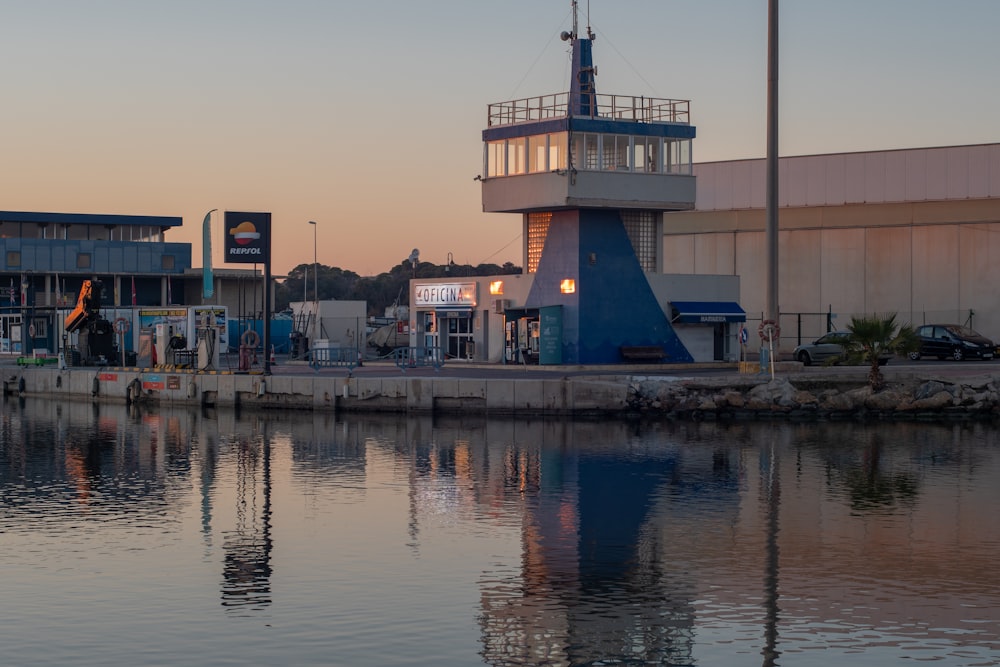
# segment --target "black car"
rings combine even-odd
[[[990,339],[965,326],[954,324],[931,324],[920,326],[917,330],[920,341],[919,351],[910,353],[910,359],[916,360],[924,356],[933,356],[939,359],[947,359],[962,360],[967,358],[992,359],[995,351],[995,345]]]

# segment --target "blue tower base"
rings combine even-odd
[[[692,362],[693,358],[679,339],[655,297],[638,261],[617,210],[599,209],[554,211],[533,284],[525,303],[527,309],[562,305],[562,364],[611,364],[623,362],[620,347],[641,346],[660,346],[663,350],[665,359],[672,362]],[[575,292],[568,294],[562,293],[559,288],[564,279],[575,279]]]

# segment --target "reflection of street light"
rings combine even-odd
[[[314,227],[314,300],[318,302],[318,274],[317,251],[317,232],[318,226],[315,221],[310,221],[307,223]]]

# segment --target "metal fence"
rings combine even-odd
[[[847,329],[853,317],[870,316],[876,313],[836,313],[832,309],[826,312],[800,312],[782,313],[780,317],[780,336],[775,342],[775,347],[789,353],[796,346],[813,341],[830,331]],[[953,309],[949,310],[903,312],[896,312],[896,322],[901,325],[908,324],[917,327],[924,324],[941,323],[959,324],[975,329],[976,309]],[[755,317],[748,316],[745,326],[749,331],[748,347],[755,349],[759,339],[757,333],[764,318],[762,314]]]
[[[438,371],[444,364],[445,357],[443,349],[439,347],[405,347],[403,348],[396,348],[393,352],[393,357],[396,365],[404,372],[409,368],[424,367],[432,367]]]
[[[362,363],[362,352],[360,348],[354,347],[342,347],[340,348],[320,348],[310,350],[307,355],[309,365],[316,373],[325,368],[346,368],[350,376],[354,369]]]

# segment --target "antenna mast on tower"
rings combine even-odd
[[[578,0],[571,0],[572,12],[572,29],[571,38],[575,41],[578,37]],[[587,36],[591,41],[595,40],[589,23],[590,11],[590,4],[588,0],[587,17],[588,22],[587,29]]]

